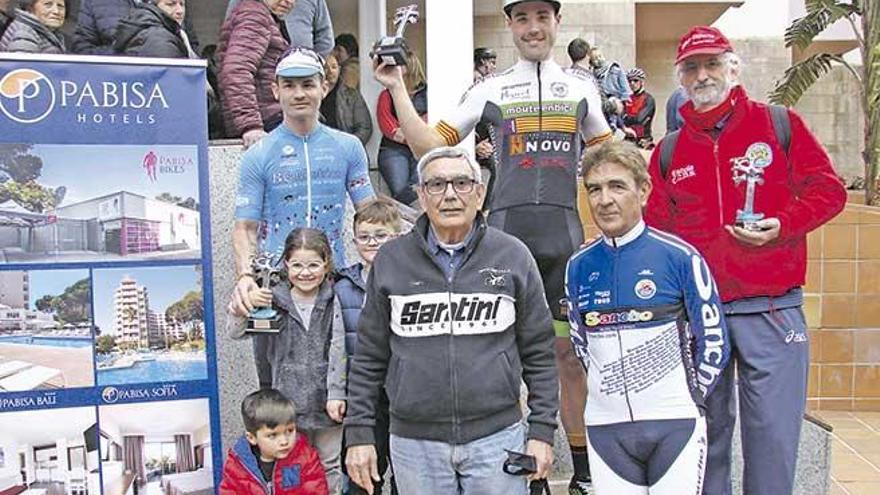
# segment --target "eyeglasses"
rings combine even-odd
[[[357,244],[363,245],[367,245],[373,242],[380,245],[397,236],[390,233],[384,232],[378,232],[374,234],[363,233],[355,235],[354,239]]]
[[[446,192],[448,185],[452,185],[453,189],[456,193],[463,194],[469,193],[473,191],[476,180],[469,177],[460,176],[451,179],[439,178],[430,179],[422,183],[422,187],[427,194],[432,195],[440,195]]]
[[[288,262],[286,263],[289,270],[295,273],[301,273],[307,270],[312,273],[315,273],[323,269],[326,264],[325,262],[312,261],[308,263],[296,262]]]

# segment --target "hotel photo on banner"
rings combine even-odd
[[[220,444],[210,242],[204,62],[88,56],[64,57],[0,54],[0,461],[0,494],[57,495],[209,495],[219,483]]]

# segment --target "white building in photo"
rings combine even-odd
[[[19,332],[23,331],[32,332],[38,332],[42,330],[55,328],[57,325],[53,314],[24,308],[14,308],[0,303],[0,332]]]
[[[27,308],[29,305],[29,275],[27,271],[0,271],[0,305],[4,305],[13,308]]]
[[[138,285],[136,281],[129,277],[124,277],[114,292],[114,334],[119,345],[141,348],[148,348],[150,344],[148,291],[146,287]]]
[[[183,325],[168,321],[164,313],[150,308],[148,289],[138,284],[136,280],[130,277],[124,277],[114,292],[114,326],[113,333],[119,346],[145,349],[163,347],[186,338],[186,329]]]
[[[110,252],[122,255],[160,251],[172,251],[198,249],[200,245],[200,216],[198,211],[126,191],[121,191],[56,208],[58,218],[83,220],[88,221],[88,249],[104,252]]]

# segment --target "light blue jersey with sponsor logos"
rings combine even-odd
[[[242,159],[235,214],[236,220],[254,220],[263,222],[260,232],[261,251],[268,251],[280,257],[286,236],[297,227],[309,227],[321,229],[327,236],[332,246],[335,266],[347,266],[344,253],[344,214],[346,193],[355,205],[375,196],[369,177],[366,154],[360,141],[356,137],[319,124],[308,136],[297,136],[283,123],[249,149]]]
[[[572,340],[576,353],[588,370],[588,396],[585,417],[587,425],[602,425],[645,420],[683,419],[700,417],[704,399],[710,393],[729,358],[730,344],[717,287],[702,256],[692,247],[673,235],[647,227],[641,222],[623,237],[598,239],[571,257],[566,272],[566,291]]]

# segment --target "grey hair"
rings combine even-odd
[[[737,75],[735,79],[731,81],[731,87],[734,86],[739,85],[742,78],[742,74],[744,69],[744,64],[741,58],[734,52],[725,52],[718,57],[724,65],[729,73],[735,71]],[[675,65],[673,72],[676,81],[680,81],[683,70],[683,61]]]
[[[37,3],[37,0],[18,0],[17,3],[17,8],[24,11],[28,12],[32,12],[35,4]],[[64,0],[66,10],[70,0]],[[12,1],[14,2],[10,2],[10,5],[15,4],[16,2]],[[67,15],[65,12],[65,19]]]
[[[433,149],[420,158],[417,165],[417,172],[419,183],[423,182],[423,171],[429,163],[440,158],[451,158],[464,159],[470,167],[472,173],[472,177],[478,185],[482,183],[482,176],[479,165],[467,151],[459,147],[443,146]]]

